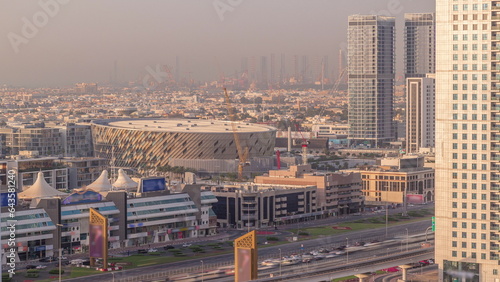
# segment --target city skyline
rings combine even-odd
[[[398,46],[402,46],[403,14],[407,12],[434,12],[433,1],[356,1],[340,6],[334,1],[274,1],[270,3],[261,1],[244,1],[228,10],[215,9],[214,4],[228,2],[221,0],[195,4],[184,1],[154,2],[149,5],[127,1],[119,3],[115,1],[59,4],[51,17],[36,1],[20,4],[15,1],[4,1],[0,16],[5,24],[0,27],[0,59],[3,63],[0,73],[0,85],[4,84],[22,87],[46,87],[67,86],[79,82],[106,82],[113,78],[115,68],[117,80],[125,82],[138,79],[148,66],[153,68],[158,64],[167,64],[174,70],[177,56],[180,61],[180,78],[191,76],[197,80],[211,81],[217,79],[221,71],[228,75],[240,69],[241,57],[260,56],[275,54],[278,63],[280,54],[285,53],[287,57],[307,55],[311,57],[328,55],[330,59],[329,70],[336,70],[338,49],[345,49],[347,40],[347,17],[352,14],[382,14],[395,16],[397,20]],[[24,19],[32,23],[35,15],[40,16],[38,25],[29,37],[23,36]],[[399,62],[403,59],[402,48],[397,48]],[[288,63],[289,73],[294,68]],[[402,62],[397,72],[402,73]],[[43,21],[43,14],[47,15],[47,20]]]

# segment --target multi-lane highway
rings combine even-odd
[[[385,227],[380,228],[346,233],[341,235],[327,236],[321,238],[262,248],[258,250],[260,260],[272,258],[279,258],[279,248],[283,257],[294,253],[300,253],[305,252],[322,247],[329,248],[346,245],[348,240],[351,244],[359,241],[368,242],[374,240],[384,241],[386,232]],[[167,273],[177,271],[181,268],[187,268],[194,272],[201,271],[201,267],[200,258],[187,261],[158,265],[122,271],[114,274],[115,281],[131,281],[152,280],[145,277],[161,276],[160,273]],[[388,226],[388,233],[390,238],[396,237],[403,238],[407,235],[407,229],[410,236],[413,234],[422,234],[431,224],[430,219],[421,221],[392,226]],[[204,264],[205,270],[214,269],[221,265],[231,265],[233,260],[233,254],[227,254],[206,258]],[[102,274],[67,280],[65,281],[89,281],[89,279],[97,279],[100,281],[112,281],[113,277],[109,272]],[[400,249],[405,247],[400,245]]]

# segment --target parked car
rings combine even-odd
[[[36,269],[44,269],[48,266],[44,265],[40,265],[36,266]]]
[[[191,246],[193,244],[186,243],[181,246],[185,248],[186,248]]]
[[[137,252],[141,254],[145,254],[148,253],[148,250],[144,249],[139,249]]]
[[[38,267],[34,265],[27,265],[26,268],[26,269],[30,270],[28,269],[35,269]]]
[[[158,252],[158,250],[154,248],[152,248],[148,250],[148,253]]]
[[[173,249],[175,248],[171,245],[166,245],[168,246],[164,246],[165,251],[166,250]]]

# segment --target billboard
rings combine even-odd
[[[140,184],[141,188],[141,192],[148,192],[161,191],[166,190],[166,182],[164,177],[158,177],[154,178],[149,178],[141,179],[141,183]]]
[[[5,207],[10,205],[8,204],[10,203],[12,207],[12,203],[14,206],[17,205],[17,193],[15,192],[13,193],[0,193],[1,205],[1,207]],[[9,195],[13,195],[11,196],[10,197],[10,202],[9,199]],[[13,199],[14,201],[11,200]]]
[[[424,204],[424,195],[418,194],[408,194],[406,197],[407,203],[410,204]]]
[[[234,240],[235,268],[235,282],[242,282],[254,280],[258,278],[257,275],[257,235],[255,230],[254,230]]]
[[[103,258],[104,254],[104,226],[95,224],[91,224],[90,226],[89,233],[89,251],[90,257],[97,258]]]
[[[252,280],[251,275],[251,249],[238,249],[236,254],[237,256],[238,263],[238,267],[237,271],[239,275],[239,281],[250,281]]]
[[[62,201],[63,205],[80,203],[84,203],[97,202],[102,201],[103,198],[102,195],[96,192],[92,191],[79,191],[81,192],[76,192],[70,195]]]
[[[103,258],[103,265],[106,269],[107,265],[108,249],[108,219],[96,210],[90,207],[89,220],[89,254],[91,262],[91,266],[95,266],[95,258]]]

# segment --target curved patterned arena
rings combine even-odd
[[[234,141],[233,127],[230,121],[224,121],[189,119],[118,119],[114,120],[98,120],[92,122],[92,133],[95,156],[110,159],[114,166],[132,168],[182,165],[204,171],[214,170],[225,171],[233,170],[233,164],[238,157],[237,147]],[[237,122],[236,128],[243,149],[248,147],[249,159],[272,157],[275,144],[276,128],[255,124]]]

